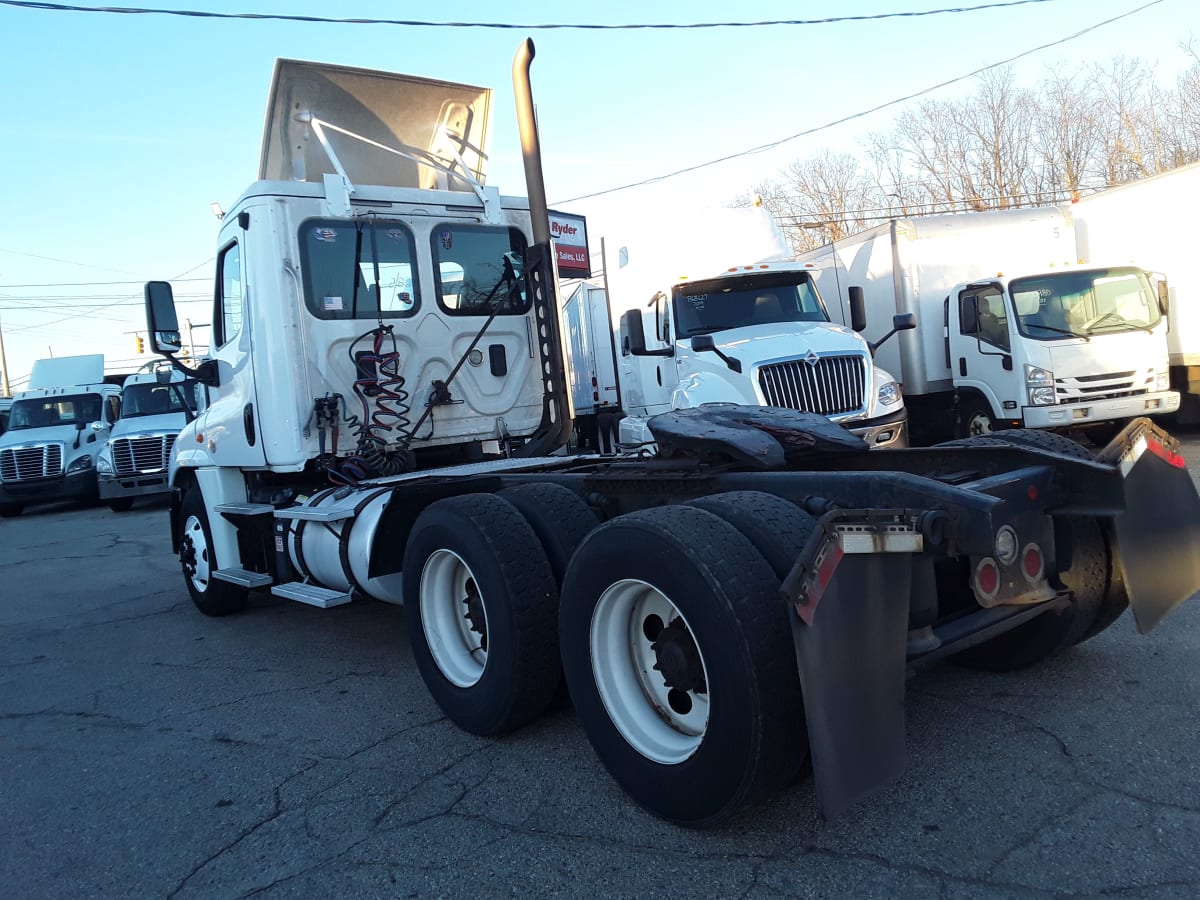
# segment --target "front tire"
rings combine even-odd
[[[423,510],[415,522],[405,550],[402,575],[407,628],[414,657],[428,690],[446,715],[462,729],[483,736],[502,734],[534,719],[549,707],[561,680],[556,622],[558,593],[551,565],[532,527],[510,502],[493,494],[471,494],[439,500]]]
[[[131,510],[134,504],[134,499],[131,497],[119,497],[108,500],[107,503],[111,511],[115,513],[122,513]]]
[[[989,404],[981,397],[973,395],[961,400],[959,404],[958,433],[960,438],[978,437],[993,434],[997,429],[997,424],[992,414]]]
[[[681,505],[640,511],[616,518],[592,531],[573,557],[562,592],[560,632],[564,670],[580,722],[601,761],[632,798],[656,814],[688,827],[710,827],[765,798],[792,781],[807,755],[802,699],[788,618],[772,568],[736,528],[704,509]]]
[[[213,578],[217,566],[213,541],[203,497],[198,487],[193,487],[185,494],[180,510],[181,531],[180,536],[180,560],[187,588],[195,606],[205,615],[219,617],[242,611],[248,603],[248,591],[233,584]]]

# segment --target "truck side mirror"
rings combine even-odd
[[[893,328],[879,340],[873,343],[868,342],[872,356],[878,348],[895,334],[900,331],[914,329],[917,325],[917,321],[914,313],[910,313],[897,314],[893,316]]]
[[[867,323],[863,288],[859,286],[849,286],[848,295],[851,318],[851,327],[856,332],[861,332],[865,330]]]
[[[1169,285],[1165,278],[1157,281],[1158,304],[1161,315],[1165,317],[1169,315]]]
[[[145,284],[145,300],[149,340],[153,351],[161,355],[168,356],[181,350],[181,338],[172,288],[168,282],[152,281]]]
[[[622,328],[626,336],[625,341],[628,352],[635,356],[668,356],[673,355],[672,349],[651,350],[647,348],[641,311],[636,309],[624,313],[621,318]]]
[[[740,359],[726,355],[717,346],[711,334],[696,335],[690,340],[693,352],[713,352],[724,361],[729,369],[739,374],[744,370]]]

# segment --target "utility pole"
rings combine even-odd
[[[2,323],[0,323],[0,387],[1,395],[5,397],[11,396],[8,367],[7,366],[4,348]]]

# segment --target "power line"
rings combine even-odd
[[[915,92],[777,140],[719,158],[632,183],[567,199],[553,201],[553,205],[562,205],[661,182],[667,179],[732,160],[773,149],[784,144],[878,112],[882,110],[917,98],[1044,50],[1060,45],[1083,36],[1102,27],[1139,13],[1164,1],[1152,0],[1147,3],[1121,14],[1094,24],[1064,37],[1026,50],[1007,58]]]
[[[258,20],[359,25],[385,25],[430,28],[472,28],[514,30],[682,30],[787,26],[802,26],[962,13],[1048,2],[1055,0],[1006,0],[973,6],[806,19],[695,23],[630,23],[622,24],[566,23],[523,24],[496,22],[440,22],[417,20],[361,18],[338,18],[284,14],[236,13],[156,8],[112,7],[90,7],[23,0],[0,0],[0,4],[18,8],[48,11],[143,15],[164,15],[196,18]]]
[[[80,282],[40,283],[16,284],[0,284],[0,290],[57,287],[75,287],[108,286],[130,284],[143,284],[142,280],[134,279],[125,281],[102,281]],[[192,281],[210,281],[210,278],[199,277],[195,278],[173,279],[177,282]]]

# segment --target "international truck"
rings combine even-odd
[[[603,285],[584,280],[577,283],[562,303],[563,336],[567,351],[567,374],[570,385],[576,447],[610,453],[617,447],[617,424],[623,416],[613,336],[612,316]]]
[[[1169,388],[1165,284],[1135,265],[1079,260],[1071,211],[1052,207],[896,219],[797,257],[816,268],[818,283],[826,296],[842,298],[843,315],[848,315],[852,289],[861,289],[868,321],[877,329],[897,313],[914,312],[918,326],[878,352],[879,363],[900,374],[912,428],[922,444],[950,437],[986,434],[999,429],[1024,428],[1088,431],[1102,444],[1134,416],[1159,416],[1179,409],[1179,393]]]
[[[611,306],[620,317],[617,334],[622,407],[626,415],[619,424],[620,442],[627,446],[649,446],[652,442],[647,420],[660,413],[718,402],[770,406],[820,414],[843,426],[875,448],[904,446],[907,440],[905,403],[895,378],[873,362],[874,348],[856,332],[831,321],[810,268],[791,261],[788,243],[765,208],[749,207],[711,210],[670,220],[651,234],[613,244],[617,251],[604,261]],[[910,316],[893,323],[897,329],[913,328]]]
[[[759,405],[710,404],[651,417],[655,449],[612,456],[566,453],[571,427],[556,278],[529,75],[534,45],[525,42],[512,69],[529,199],[503,195],[485,181],[489,89],[295,61],[277,62],[258,180],[234,203],[219,229],[211,361],[185,365],[170,283],[150,282],[145,289],[150,346],[208,387],[209,405],[181,430],[171,462],[170,532],[187,590],[202,614],[242,613],[257,590],[326,608],[366,598],[401,604],[413,657],[428,691],[450,720],[475,735],[497,735],[533,721],[553,704],[564,680],[578,720],[604,766],[633,799],[660,816],[691,827],[713,826],[792,783],[811,754],[818,803],[828,816],[901,775],[905,767],[904,690],[909,669],[939,658],[997,670],[1032,664],[1100,633],[1129,608],[1146,631],[1200,587],[1200,503],[1174,439],[1141,417],[1098,454],[1055,434],[1015,430],[938,447],[879,452],[822,415]]]
[[[30,504],[64,500],[93,503],[98,497],[96,460],[120,411],[120,387],[104,374],[104,357],[99,354],[38,360],[33,366],[28,389],[14,396],[6,432],[0,438],[0,517],[16,517]]]
[[[120,415],[96,461],[99,497],[116,513],[131,510],[137,497],[168,493],[168,464],[174,443],[182,427],[195,416],[197,401],[194,381],[169,366],[159,366],[130,375],[121,387]]]
[[[1135,264],[1165,275],[1169,284],[1168,328],[1167,339],[1171,388],[1182,395],[1176,421],[1191,425],[1200,423],[1200,269],[1197,265],[1195,227],[1191,216],[1200,204],[1200,163],[1194,163],[1150,177],[1090,194],[1064,207],[1074,219],[1078,252],[1082,258],[1102,258],[1126,264]]]

